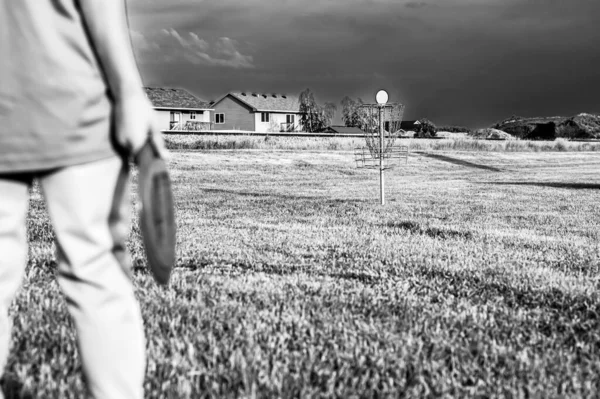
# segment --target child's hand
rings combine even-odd
[[[123,148],[132,156],[138,153],[149,138],[153,141],[154,147],[162,158],[166,160],[168,156],[161,133],[157,125],[155,117],[155,112],[150,102],[143,92],[134,95],[117,99],[115,103],[115,127],[116,139],[119,145]]]

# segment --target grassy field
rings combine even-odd
[[[145,386],[147,398],[260,397],[596,397],[600,391],[600,249],[599,244],[600,204],[598,200],[600,153],[540,152],[424,152],[411,154],[408,165],[387,174],[387,206],[379,207],[377,171],[356,170],[350,152],[248,150],[232,151],[174,152],[171,162],[177,204],[179,263],[169,289],[159,289],[145,270],[139,232],[134,228],[129,245],[136,263],[135,283],[145,322],[149,358]],[[28,223],[31,247],[26,281],[11,310],[16,320],[6,381],[16,390],[27,390],[37,397],[81,397],[82,387],[79,362],[74,345],[74,331],[54,278],[52,233],[40,195],[34,187]]]

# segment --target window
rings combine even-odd
[[[191,111],[190,114],[190,119],[196,119],[196,113],[195,111]]]
[[[224,113],[218,113],[216,114],[215,115],[215,123],[218,124],[224,124],[225,122]]]
[[[286,123],[289,124],[294,124],[295,122],[295,116],[293,115],[286,115]]]
[[[270,122],[270,114],[266,112],[262,112],[261,115],[261,122]]]
[[[181,114],[182,113],[178,112],[171,111],[170,116],[170,121],[178,123],[181,119]]]

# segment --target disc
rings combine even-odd
[[[164,160],[160,158],[149,142],[142,149],[136,157],[136,162],[139,169],[138,181],[140,198],[142,203],[142,208],[140,212],[140,227],[149,268],[157,283],[164,285],[168,283],[176,258],[175,248],[176,244],[176,225],[174,213],[174,204],[170,179]]]

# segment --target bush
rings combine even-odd
[[[563,138],[558,138],[554,140],[554,146],[557,151],[567,151],[568,149],[568,141]]]
[[[483,129],[478,129],[472,133],[472,137],[480,139],[499,140],[513,140],[514,137],[507,133],[498,129],[490,128],[485,128]]]
[[[438,130],[436,125],[432,122],[426,119],[419,120],[420,124],[415,125],[416,131],[414,137],[421,138],[428,138],[435,137]]]
[[[556,136],[560,138],[579,138],[588,136],[586,131],[576,124],[567,122],[562,124],[557,127]]]

